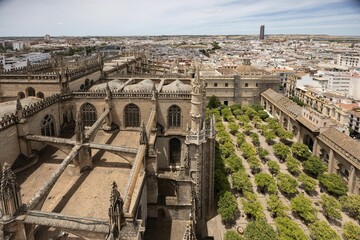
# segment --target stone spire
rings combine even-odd
[[[118,190],[118,188],[116,183],[115,180],[112,184],[112,189],[110,197],[110,205],[108,214],[109,216],[109,232],[107,236],[106,235],[106,240],[120,240],[121,238],[121,233],[120,235],[121,228],[124,224],[125,223],[124,218],[123,208],[124,202]]]
[[[16,182],[16,177],[14,173],[11,169],[9,164],[5,163],[2,170],[1,177],[1,186],[0,190],[1,202],[1,212],[2,216],[6,215],[11,216],[13,216],[18,210],[22,204],[20,192],[20,188]]]
[[[22,112],[23,108],[21,102],[19,98],[17,98],[16,107],[16,114],[18,118],[18,119],[22,118]]]
[[[197,68],[196,72],[195,77],[192,82],[192,87],[191,112],[190,110],[191,118],[191,132],[194,132],[193,133],[197,132],[200,127],[202,115],[202,110],[203,94],[202,87],[203,89],[201,78],[200,80],[200,75],[199,68]]]

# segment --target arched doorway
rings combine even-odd
[[[173,138],[169,141],[170,159],[170,164],[180,164],[181,154],[181,143],[179,139],[177,138]]]
[[[30,96],[35,96],[35,89],[31,87],[28,87],[25,92],[27,93],[25,94],[29,97]]]
[[[314,140],[307,134],[305,134],[303,139],[303,143],[306,145],[307,145],[311,152],[312,151],[313,151]]]

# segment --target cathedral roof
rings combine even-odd
[[[120,89],[121,89],[124,83],[123,81],[117,79],[108,82],[111,91],[116,91]],[[94,91],[98,90],[102,91],[106,89],[106,84],[108,83],[103,83],[95,85],[90,88],[90,91]]]
[[[2,118],[5,114],[12,115],[10,114],[15,114],[16,110],[16,106],[17,102],[16,100],[12,101],[9,101],[0,103],[0,118]],[[22,106],[25,107],[25,106],[33,104],[42,100],[41,98],[33,97],[28,97],[20,100]]]
[[[151,91],[153,88],[154,83],[153,81],[149,79],[145,79],[138,83],[125,86],[124,89],[124,91]],[[156,87],[159,84],[155,84]]]
[[[181,81],[180,80],[176,80],[171,83],[162,87],[162,91],[165,92],[173,92],[182,91],[180,92],[189,91],[190,93],[191,89],[191,85],[185,84]]]

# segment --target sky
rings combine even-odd
[[[226,35],[259,34],[260,25],[265,25],[265,34],[319,34],[360,36],[360,0],[125,0],[0,0],[0,36],[43,36],[47,34],[54,36],[117,36],[150,35]]]

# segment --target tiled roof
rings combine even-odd
[[[302,112],[302,111],[301,107],[286,97],[270,88],[265,91],[261,93],[261,95],[266,96],[270,100],[280,109],[288,113],[293,117],[296,118],[297,116],[301,116]]]
[[[314,125],[308,120],[301,116],[299,116],[295,119],[307,128],[313,132],[319,132],[319,127],[318,127]]]
[[[339,131],[335,128],[329,128],[329,129],[325,131],[319,135],[320,139],[324,137],[329,141],[330,141],[335,145],[339,147],[347,153],[351,155],[355,158],[359,160],[360,158],[360,142],[343,133]]]

